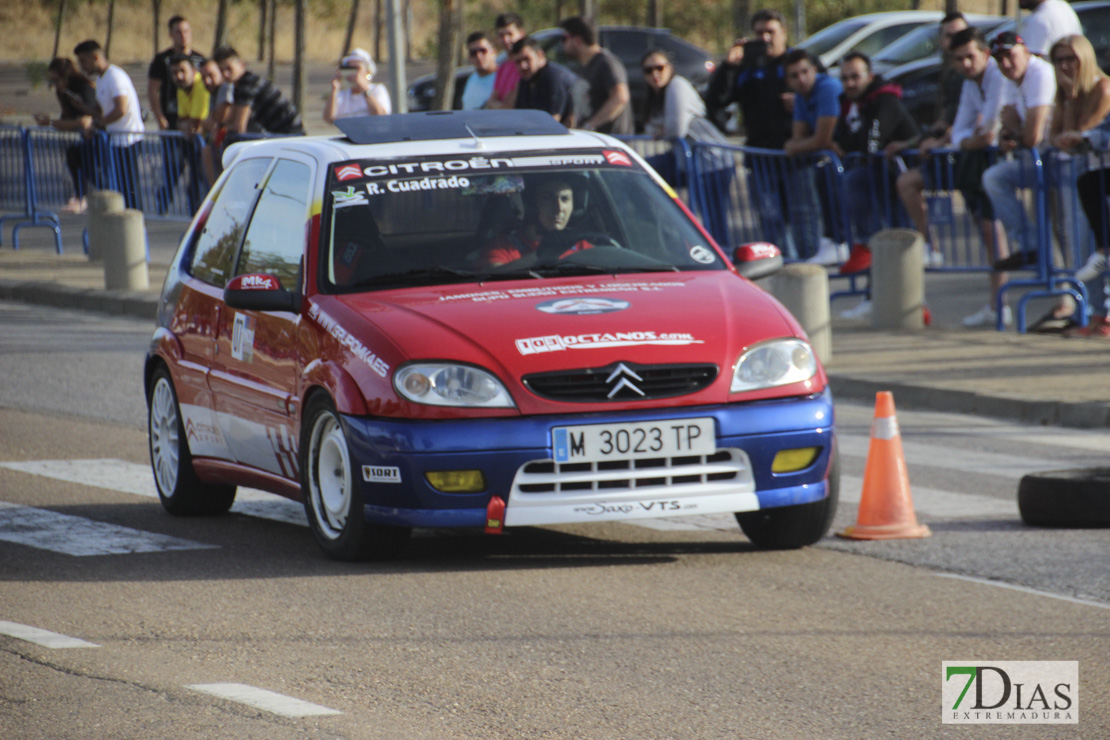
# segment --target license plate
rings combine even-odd
[[[594,462],[608,460],[704,455],[711,455],[716,452],[714,419],[710,417],[633,423],[622,423],[558,427],[551,430],[555,463]]]

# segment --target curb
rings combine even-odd
[[[913,385],[831,374],[829,378],[834,397],[873,402],[877,391],[893,391],[898,407],[979,415],[1036,425],[1045,425],[1075,428],[1104,428],[1110,425],[1110,403],[1094,401],[1085,402],[1041,401],[985,395],[970,391]]]
[[[159,298],[153,294],[76,288],[49,282],[0,279],[0,299],[78,310],[82,310],[149,320],[153,322],[156,317]]]

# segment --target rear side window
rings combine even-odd
[[[896,41],[910,31],[921,24],[914,22],[894,25],[882,29],[870,35],[855,46],[852,51],[858,51],[873,56],[890,44]]]
[[[198,279],[218,287],[224,287],[230,278],[235,253],[242,238],[251,209],[256,197],[258,186],[271,162],[270,158],[259,158],[244,161],[235,165],[216,198],[208,215],[205,225],[196,242],[189,273]]]
[[[247,232],[240,258],[237,274],[252,273],[264,273],[276,276],[286,290],[298,289],[298,272],[305,244],[308,199],[311,182],[311,170],[307,165],[289,160],[279,160],[264,187]]]

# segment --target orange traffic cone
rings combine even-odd
[[[837,535],[845,538],[874,540],[883,539],[920,538],[932,535],[929,528],[918,523],[914,512],[910,487],[892,393],[885,391],[877,393],[875,415],[871,431],[869,451],[866,462],[857,523]]]

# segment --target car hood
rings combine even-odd
[[[602,368],[621,361],[639,366],[708,363],[719,368],[716,382],[685,400],[690,403],[720,403],[729,400],[728,388],[735,363],[743,349],[767,339],[805,335],[787,311],[767,293],[728,270],[440,286],[335,296],[349,311],[346,329],[368,346],[382,348],[382,358],[393,368],[415,360],[445,360],[479,365],[500,376],[524,412],[543,412],[542,403],[521,403],[521,397],[529,397],[522,380],[535,373]],[[819,390],[825,382],[822,372],[810,388],[786,388],[755,392],[752,397],[791,395]]]

